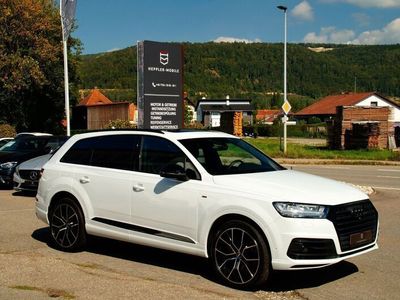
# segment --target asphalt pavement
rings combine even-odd
[[[393,166],[371,165],[367,166],[359,165],[297,165],[285,164],[285,167],[300,171],[325,177],[358,185],[371,186],[375,189],[386,190],[391,190],[400,192],[400,166]]]

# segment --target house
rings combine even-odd
[[[375,92],[366,92],[364,93],[344,93],[337,95],[332,95],[325,97],[296,113],[295,116],[300,119],[308,119],[312,117],[317,117],[324,121],[332,119],[336,116],[336,108],[340,106],[374,107],[390,107],[392,112],[389,117],[390,121],[394,123],[395,126],[400,126],[400,106],[393,101]]]
[[[283,115],[282,110],[271,110],[265,109],[263,110],[259,110],[257,111],[256,120],[260,123],[267,125],[272,125],[275,120]]]
[[[202,99],[198,101],[196,107],[197,121],[201,122],[205,126],[219,129],[225,132],[232,133],[239,132],[238,135],[241,135],[241,128],[243,124],[252,124],[252,112],[254,109],[251,104],[251,100],[245,99],[230,99],[228,95],[226,99]]]
[[[129,102],[113,102],[103,94],[96,88],[94,88],[89,95],[81,100],[78,105],[73,108],[72,113],[72,128],[75,129],[89,129],[87,130],[103,129],[108,125],[110,121],[117,120],[129,121],[130,123],[134,123],[137,118],[134,118],[137,114],[136,108],[134,104]]]

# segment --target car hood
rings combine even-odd
[[[29,158],[29,154],[28,154],[24,152],[15,152],[1,151],[0,154],[0,163],[3,163],[13,161],[18,161],[16,162],[23,161],[27,156],[27,160]]]
[[[19,165],[18,169],[21,170],[41,170],[44,164],[51,158],[52,154],[44,154],[46,155],[39,156],[24,162]]]
[[[277,171],[258,173],[214,176],[214,180],[215,184],[243,192],[247,191],[252,194],[265,195],[267,201],[285,201],[315,204],[335,205],[359,200],[368,199],[367,195],[359,190],[345,183],[301,172],[290,170]]]

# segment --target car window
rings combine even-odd
[[[111,135],[109,136],[102,136],[97,139],[91,160],[91,165],[101,167],[128,170],[138,170],[138,165],[140,137],[135,135]]]
[[[62,162],[76,164],[86,165],[90,165],[90,162],[94,145],[97,138],[85,138],[87,139],[82,139],[76,142],[64,155],[61,159],[60,161]]]
[[[211,175],[220,175],[248,173],[274,171],[285,169],[267,156],[252,146],[240,139],[232,138],[200,138],[196,139],[191,139],[179,140]]]
[[[100,167],[127,170],[138,170],[138,164],[140,136],[134,135],[111,135],[109,136],[103,136],[84,139],[77,141],[67,152],[62,158],[61,162],[96,166]]]
[[[163,138],[152,136],[144,136],[143,138],[141,155],[140,166],[140,171],[155,174],[159,174],[165,168],[175,165],[185,171],[190,179],[200,179],[200,175],[194,166],[180,148],[170,141]]]

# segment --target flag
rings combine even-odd
[[[60,9],[61,19],[63,31],[63,36],[64,40],[67,40],[69,36],[73,24],[76,8],[77,0],[60,0]]]

